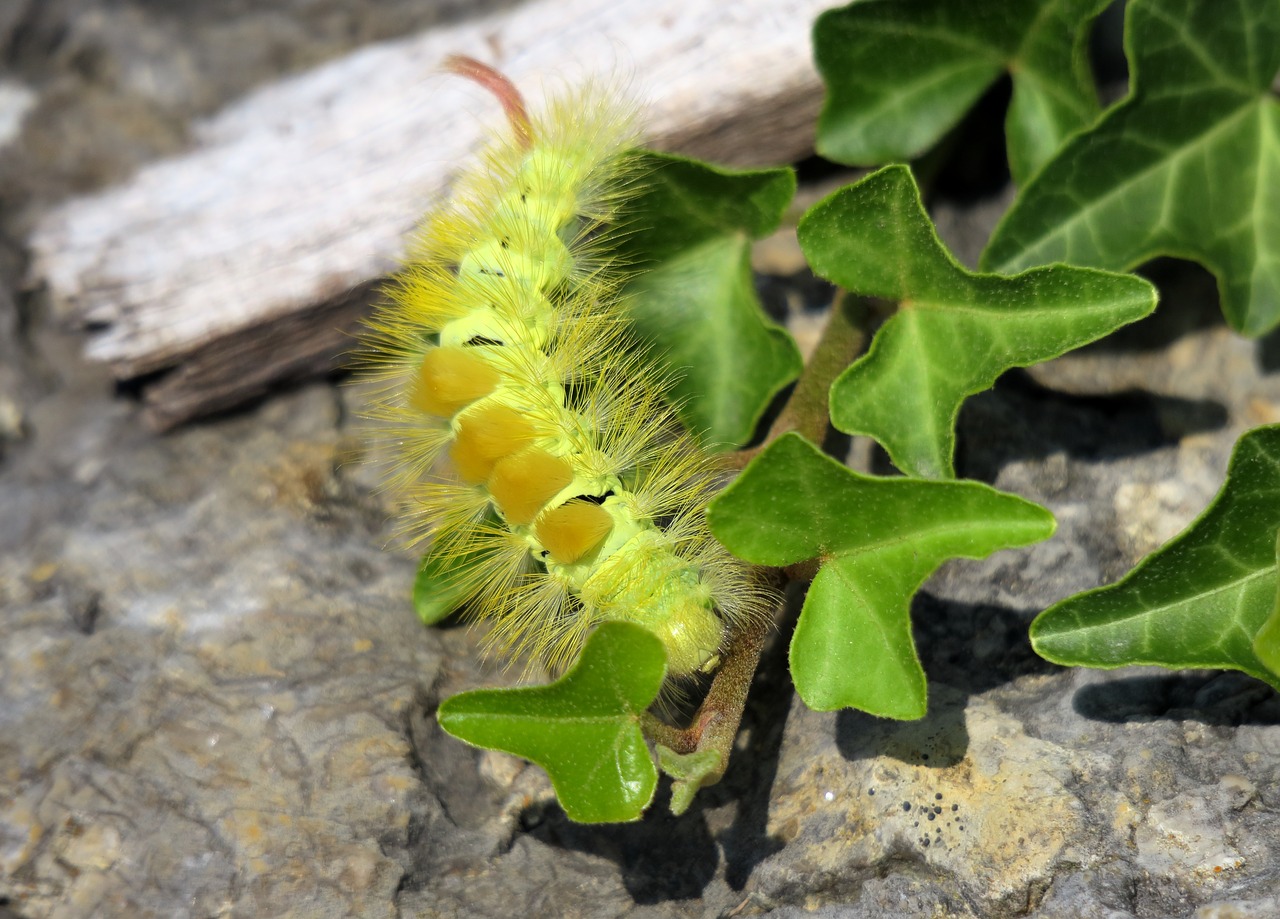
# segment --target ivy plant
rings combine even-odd
[[[1280,426],[1272,425],[1247,432],[1236,445],[1223,488],[1213,502],[1187,530],[1147,558],[1119,582],[1066,599],[1040,614],[1031,626],[1031,639],[1036,652],[1057,663],[1109,667],[1140,663],[1166,666],[1238,669],[1280,688],[1280,637],[1276,620],[1277,585],[1276,534],[1280,524]]]
[[[1217,276],[1226,321],[1244,335],[1258,335],[1280,324],[1280,5],[1274,0],[1130,0],[1124,26],[1131,92],[1101,112],[1085,52],[1089,31],[1105,0],[1018,0],[996,5],[936,0],[865,0],[820,16],[814,31],[815,57],[829,91],[818,127],[818,149],[831,160],[862,167],[904,161],[928,151],[1001,73],[1010,73],[1014,91],[1005,126],[1011,176],[1020,190],[981,258],[981,273],[964,269],[939,242],[909,165],[888,164],[816,203],[799,220],[798,237],[810,267],[838,288],[826,331],[807,363],[785,331],[763,317],[750,275],[749,244],[778,226],[796,188],[789,169],[738,172],[664,154],[637,152],[652,180],[626,213],[632,320],[645,346],[677,370],[675,399],[687,423],[717,449],[747,444],[771,402],[794,379],[794,390],[759,446],[729,454],[742,472],[706,509],[712,532],[732,553],[772,574],[811,582],[790,643],[789,665],[800,697],[814,709],[856,708],[887,718],[919,719],[927,708],[927,682],[910,633],[911,598],[941,562],[1027,546],[1053,534],[1053,515],[1023,498],[955,477],[955,424],[961,405],[1011,368],[1030,366],[1104,337],[1156,308],[1156,290],[1130,270],[1158,254],[1194,259]],[[635,820],[649,807],[660,771],[673,778],[672,809],[679,813],[723,774],[770,623],[756,623],[731,636],[699,709],[683,728],[649,711],[666,672],[660,644],[636,625],[599,626],[567,673],[552,685],[466,692],[445,701],[438,714],[444,729],[468,742],[524,756],[546,769],[568,816],[581,821]],[[1137,664],[1238,669],[1280,688],[1280,584],[1276,563],[1280,512],[1280,425],[1250,431],[1238,444],[1221,494],[1188,530],[1117,583],[1062,600],[1031,625],[1033,648],[1052,662],[1098,668]],[[828,425],[881,443],[900,474],[875,477],[854,472],[820,450]],[[452,605],[429,558],[421,570],[414,598],[424,619],[435,621]]]
[[[854,4],[822,14],[814,31],[814,59],[829,91],[818,124],[818,151],[842,164],[869,165],[911,158],[928,151],[1002,73],[1012,76],[1013,92],[1005,126],[1010,167],[1014,179],[1021,183],[1045,163],[1066,137],[1093,121],[1100,109],[1085,51],[1092,21],[1110,0],[1006,0],[1000,3],[948,3],[935,0],[882,0]]]
[[[1280,182],[1280,103],[1273,85],[1280,65],[1280,17],[1275,0],[1235,0],[1228,4],[1189,0],[1136,0],[1127,7],[1125,45],[1131,72],[1131,93],[1090,127],[1070,138],[1033,178],[1000,223],[983,256],[983,267],[1005,272],[1057,260],[1114,269],[1129,269],[1160,254],[1198,261],[1217,277],[1223,314],[1234,329],[1246,335],[1260,335],[1280,324],[1280,210],[1275,201]]]

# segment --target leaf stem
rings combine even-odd
[[[724,773],[740,723],[750,685],[754,676],[772,621],[762,616],[733,636],[710,688],[691,725],[681,730],[666,724],[647,711],[641,717],[641,725],[646,735],[656,742],[682,755],[711,749],[720,755],[719,766],[704,778],[703,785],[714,784]]]
[[[748,694],[772,621],[764,617],[751,622],[731,637],[721,665],[690,726],[682,729],[666,724],[648,711],[641,715],[641,728],[649,739],[681,755],[712,750],[720,756],[718,766],[702,777],[702,786],[713,784],[723,776],[737,735]],[[869,302],[840,290],[836,293],[828,323],[785,408],[772,425],[762,447],[741,451],[729,459],[734,468],[741,469],[771,441],[793,430],[820,445],[828,429],[828,392],[833,381],[868,345],[873,309]],[[789,569],[769,573],[779,586],[797,573]]]
[[[841,289],[837,291],[827,324],[784,409],[774,422],[761,446],[733,454],[728,460],[732,468],[741,470],[772,441],[787,432],[796,431],[814,443],[821,444],[826,434],[829,421],[828,394],[833,381],[867,346],[872,311],[868,302]]]

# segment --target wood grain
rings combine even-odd
[[[181,157],[149,165],[124,186],[66,203],[46,216],[32,232],[32,282],[47,284],[58,316],[87,331],[86,356],[107,363],[119,380],[146,377],[141,385],[153,425],[163,428],[259,395],[280,380],[331,371],[351,345],[350,334],[376,294],[376,280],[393,270],[405,238],[500,113],[480,89],[438,70],[448,53],[468,54],[499,67],[525,90],[535,108],[545,89],[589,77],[627,84],[644,108],[650,145],[735,165],[785,164],[810,152],[821,90],[808,49],[811,23],[826,4],[811,0],[743,0],[725,5],[675,0],[540,0],[498,14],[364,49],[251,94],[196,128],[194,148]]]

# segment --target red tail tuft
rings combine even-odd
[[[520,144],[526,149],[532,146],[534,140],[532,127],[523,97],[512,81],[497,70],[473,58],[462,55],[450,55],[445,61],[445,68],[452,72],[475,82],[489,91],[498,99],[504,110]]]

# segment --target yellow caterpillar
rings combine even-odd
[[[640,187],[624,156],[637,137],[633,110],[595,85],[564,94],[531,118],[517,89],[501,74],[470,58],[452,58],[447,66],[491,89],[506,110],[511,132],[488,145],[478,168],[459,179],[450,200],[427,218],[367,337],[383,385],[371,411],[398,453],[392,482],[403,494],[406,529],[415,537],[432,539],[431,554],[473,616],[492,621],[489,643],[507,653],[529,653],[557,671],[573,661],[591,627],[604,620],[631,620],[655,633],[666,647],[669,674],[675,679],[714,669],[728,632],[745,618],[765,614],[768,604],[746,569],[711,538],[702,513],[722,471],[679,427],[663,396],[668,381],[632,347],[617,295],[626,274],[610,257],[609,241],[619,205]],[[434,471],[443,454],[448,470]]]

